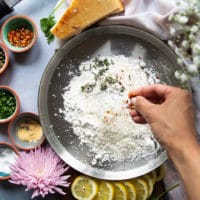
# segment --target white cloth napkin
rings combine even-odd
[[[108,17],[105,19],[100,21],[98,25],[109,25],[114,24],[127,25],[135,27],[146,31],[151,33],[156,36],[162,40],[166,40],[170,38],[168,27],[168,16],[177,10],[175,0],[168,0],[170,1],[164,0],[123,0],[125,8],[125,11],[119,14]],[[176,171],[173,167],[173,164],[169,161],[165,162],[166,171],[166,175],[164,181],[166,189],[171,187],[178,183],[182,183]],[[200,134],[200,104],[197,105],[200,93],[198,85],[198,79],[194,79],[192,83],[194,90],[194,95],[193,93],[194,100],[199,111],[197,111],[197,125],[198,125],[197,129]],[[186,200],[184,189],[182,184],[170,192],[168,196],[170,200]],[[62,13],[70,4],[72,0],[66,0],[65,4],[62,7],[56,14],[55,16],[57,20]],[[55,39],[55,49],[59,48],[67,41],[63,40],[59,40]]]
[[[176,9],[176,5],[175,0],[169,0],[171,1],[163,0],[124,0],[125,11],[119,15],[111,16],[100,22],[100,25],[104,25],[117,24],[127,25],[139,28],[149,32],[153,34],[162,40],[166,40],[170,38],[169,32],[167,27],[168,19],[169,15],[173,13]]]

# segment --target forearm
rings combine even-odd
[[[188,200],[198,200],[200,197],[200,147],[197,143],[196,141],[191,141],[193,142],[187,143],[189,145],[185,145],[184,149],[180,149],[175,152],[175,153],[169,150],[168,153],[176,168],[180,175],[184,185],[188,198]]]

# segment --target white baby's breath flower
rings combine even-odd
[[[183,60],[179,58],[178,57],[177,61],[179,65],[182,65],[183,64]]]
[[[193,58],[193,62],[195,65],[200,67],[200,56],[196,56]]]
[[[198,54],[200,57],[200,45],[198,44],[194,44],[192,48],[194,54]]]
[[[168,40],[168,44],[171,48],[173,46],[173,42],[170,40]]]
[[[169,15],[169,19],[168,17],[169,21],[172,21],[174,19],[174,15]]]
[[[194,41],[195,39],[195,35],[192,33],[190,33],[189,36],[190,41]]]
[[[181,45],[184,49],[188,49],[189,47],[189,41],[185,40],[183,40],[181,44]]]
[[[174,74],[177,79],[180,79],[181,74],[180,71],[175,71],[175,74]]]
[[[192,33],[196,33],[198,30],[199,29],[197,25],[193,25],[195,26],[192,26],[191,31]]]
[[[177,16],[177,22],[181,24],[186,24],[188,21],[188,17],[184,16]]]
[[[188,81],[188,76],[184,73],[179,71],[175,71],[175,74],[174,74],[176,78],[182,82],[183,83],[187,81]]]
[[[178,63],[186,68],[185,73],[176,72],[174,76],[183,82],[198,74],[200,78],[200,0],[177,0],[178,2],[179,9],[169,17],[169,32],[173,38],[168,41],[168,45],[171,47],[178,57]]]
[[[182,73],[180,76],[181,83],[182,81],[183,83],[188,81],[188,76],[186,74]]]
[[[174,36],[176,31],[174,27],[170,27],[170,35]]]
[[[174,50],[177,56],[178,55],[179,55],[181,49],[176,47]]]
[[[197,73],[198,71],[198,67],[196,66],[197,65],[191,64],[187,66],[187,69],[189,73]]]

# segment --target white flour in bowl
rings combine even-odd
[[[64,116],[65,120],[71,123],[73,128],[74,134],[78,136],[82,145],[87,145],[89,149],[94,155],[94,157],[91,164],[95,165],[97,162],[112,161],[122,162],[126,160],[134,160],[148,157],[149,156],[155,156],[161,147],[154,139],[150,129],[147,125],[140,125],[133,122],[126,107],[126,103],[128,98],[128,92],[141,86],[158,83],[160,82],[153,70],[147,68],[145,63],[140,59],[133,59],[132,57],[119,56],[99,57],[82,63],[79,67],[80,72],[80,76],[74,76],[67,87],[64,90],[63,96],[64,104],[64,109],[60,109],[60,111]]]

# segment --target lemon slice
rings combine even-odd
[[[98,190],[98,186],[96,182],[92,179],[86,176],[80,176],[76,177],[72,184],[71,189],[72,194],[76,199],[81,200],[92,200],[97,194]]]
[[[156,175],[156,182],[157,182],[161,181],[164,177],[165,176],[165,172],[164,165],[163,165],[159,166],[159,167],[155,169]]]
[[[94,199],[95,200],[112,200],[114,196],[114,186],[110,183],[106,181],[99,181],[98,184],[98,192]]]
[[[148,197],[150,197],[153,191],[154,184],[152,179],[150,175],[143,175],[141,178],[147,183],[148,187]]]
[[[151,178],[153,182],[154,185],[156,181],[156,171],[154,170],[148,173],[148,174]]]
[[[137,196],[135,187],[131,182],[127,181],[124,181],[123,184],[125,185],[127,192],[127,200],[136,200],[136,194]]]
[[[135,178],[137,179],[132,179],[131,181],[135,187],[137,195],[136,198],[136,200],[146,200],[148,197],[148,186],[146,182],[140,178]]]
[[[114,191],[115,189],[114,196],[114,200],[127,200],[127,192],[126,188],[122,183],[118,182],[114,182],[113,185],[114,183]]]

